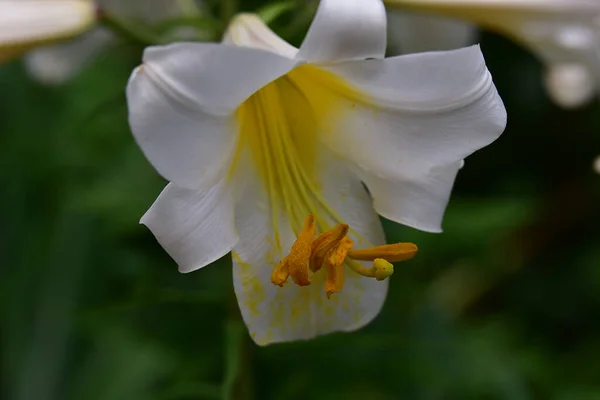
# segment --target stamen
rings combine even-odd
[[[344,280],[344,267],[343,263],[339,265],[333,265],[327,262],[327,273],[325,283],[325,291],[328,299],[334,293],[338,293],[342,291]]]
[[[312,245],[316,232],[316,217],[311,213],[305,219],[303,228],[291,248],[290,253],[274,270],[271,277],[272,283],[282,287],[290,275],[295,284],[301,286],[306,286],[310,284],[310,279],[308,275],[308,270],[309,260],[311,256]]]
[[[330,264],[336,265],[340,265],[344,262],[347,255],[350,250],[354,245],[354,242],[349,237],[344,237],[337,246],[334,251],[331,252],[328,260]]]
[[[354,250],[348,251],[348,257],[353,260],[347,260],[348,265],[358,274],[367,277],[375,278],[380,281],[385,279],[392,275],[394,270],[391,262],[398,262],[408,260],[414,257],[418,251],[418,247],[412,243],[397,243],[395,244],[377,246],[365,249]],[[369,261],[374,261],[373,266],[369,268],[364,267],[354,260]]]
[[[324,232],[315,239],[317,222],[315,215],[311,213],[305,219],[303,227],[291,248],[289,255],[284,258],[273,271],[271,277],[271,283],[282,287],[290,276],[296,285],[305,286],[310,285],[309,268],[312,273],[316,273],[325,266],[327,270],[325,280],[325,291],[328,298],[334,293],[341,292],[344,284],[344,270],[346,265],[359,275],[381,281],[390,277],[394,271],[393,262],[405,261],[414,257],[419,249],[412,243],[399,243],[355,250],[351,250],[354,244],[352,240],[347,235],[350,228],[345,224],[340,224],[331,229]],[[367,268],[357,261],[373,261],[372,267]]]
[[[328,298],[330,298],[331,294],[341,292],[344,284],[344,268],[345,270],[344,262],[349,249],[353,247],[353,241],[349,238],[345,237],[340,242],[336,248],[331,251],[326,261],[327,269],[327,274],[325,284],[325,291]]]
[[[341,224],[319,235],[312,245],[312,254],[310,258],[309,266],[312,272],[316,272],[321,269],[325,260],[330,252],[336,248],[345,237],[349,230],[349,226],[345,224]]]
[[[289,267],[288,263],[286,259],[279,263],[273,271],[271,277],[271,282],[278,286],[283,287],[287,280],[289,276]]]
[[[349,257],[355,260],[368,261],[373,261],[378,258],[381,258],[389,262],[397,262],[409,260],[415,256],[419,248],[414,243],[397,243],[386,245],[373,247],[365,249],[353,250],[348,253]]]

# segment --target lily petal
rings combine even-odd
[[[90,28],[96,21],[95,5],[90,1],[72,0],[21,1],[11,1],[5,0],[0,2],[0,54],[7,52],[14,54],[15,49],[26,49],[39,44],[67,38],[83,32]]]
[[[255,91],[293,68],[295,62],[272,53],[248,48],[206,43],[180,43],[162,47],[153,47],[146,50],[144,56],[144,64],[134,71],[127,88],[130,126],[136,139],[146,156],[162,176],[175,184],[192,189],[206,189],[216,184],[228,171],[237,133],[233,115],[238,106]]]
[[[179,265],[179,271],[183,273],[191,272],[207,265],[222,257],[230,251],[238,241],[234,220],[234,200],[231,188],[224,180],[206,191],[195,191],[168,184],[151,207],[142,218],[140,222],[148,227],[153,233],[160,244]]]
[[[383,58],[386,50],[386,18],[385,9],[381,0],[321,0],[317,12],[298,53],[298,58],[310,62],[331,62],[372,58]]]
[[[312,276],[312,283],[308,286],[300,287],[288,281],[282,288],[271,283],[271,272],[287,254],[295,239],[285,213],[279,212],[278,237],[274,235],[273,222],[267,193],[260,187],[260,182],[248,185],[248,191],[243,194],[244,201],[239,203],[236,209],[236,224],[241,239],[232,251],[234,286],[241,312],[252,337],[258,345],[312,338],[330,332],[355,330],[371,321],[378,313],[384,301],[387,290],[387,282],[361,277],[346,267],[346,279],[342,292],[333,294],[328,300],[324,288],[326,270],[322,269]],[[324,174],[320,176],[325,199],[354,230],[353,239],[360,243],[364,237],[371,243],[384,244],[383,232],[377,215],[374,211],[369,196],[358,178],[351,173],[332,155],[321,170]],[[283,251],[277,249],[278,238]]]
[[[346,98],[345,113],[338,119],[336,127],[322,137],[334,152],[353,161],[365,173],[398,184],[405,184],[408,189],[395,191],[397,205],[407,202],[393,212],[382,204],[390,204],[389,190],[381,191],[375,189],[385,186],[376,182],[369,188],[374,198],[375,207],[382,207],[381,211],[394,220],[434,232],[441,229],[432,222],[441,218],[438,214],[426,219],[415,204],[417,193],[426,197],[420,200],[432,210],[445,208],[454,175],[465,157],[494,141],[503,132],[506,122],[506,112],[494,86],[478,45],[456,51],[416,54],[386,59],[346,63],[325,68],[339,76],[355,88],[356,93],[331,86],[332,91],[338,91],[338,98]],[[435,188],[431,186],[440,183],[440,187]],[[404,214],[415,209],[416,213]]]
[[[229,25],[223,39],[223,43],[259,49],[276,53],[282,56],[292,59],[296,57],[298,49],[288,43],[272,31],[257,15],[248,13],[237,15]]]
[[[380,215],[388,219],[426,232],[437,233],[442,231],[441,227],[444,213],[449,200],[451,191],[458,171],[462,167],[462,162],[444,166],[436,167],[419,176],[396,180],[381,178],[375,174],[363,171],[359,174],[366,185],[374,199],[374,207]]]
[[[395,51],[404,54],[417,53],[429,51],[452,50],[474,43],[476,32],[476,28],[472,25],[458,20],[436,16],[402,11],[398,10],[390,10],[388,13],[388,40]]]

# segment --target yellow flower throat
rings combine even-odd
[[[282,287],[290,276],[296,285],[305,286],[311,283],[310,272],[315,273],[326,267],[325,290],[328,296],[343,289],[345,265],[363,276],[383,280],[393,273],[392,262],[410,259],[417,253],[417,247],[410,242],[359,250],[351,250],[355,243],[347,236],[351,229],[324,200],[316,178],[316,172],[319,168],[318,149],[318,135],[328,134],[328,126],[343,109],[338,93],[342,93],[348,98],[359,100],[361,95],[338,77],[316,67],[304,65],[299,67],[257,91],[240,106],[237,114],[240,131],[237,152],[234,168],[241,153],[247,148],[269,197],[275,244],[279,254],[283,254],[280,237],[281,210],[288,217],[291,229],[297,237],[289,253],[273,270],[271,282]],[[364,268],[357,260],[374,262],[373,268]],[[329,221],[335,221],[333,227]],[[353,235],[360,237],[356,231]]]

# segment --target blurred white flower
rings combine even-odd
[[[67,43],[37,49],[29,54],[26,59],[26,65],[31,75],[42,83],[49,84],[60,84],[66,81],[94,59],[115,40],[114,34],[104,27],[99,27]],[[185,11],[184,4],[193,4],[193,0],[188,1],[162,0],[97,0],[96,2],[102,9],[126,18],[136,19],[146,23],[153,23],[179,16]]]
[[[49,43],[77,35],[89,29],[96,22],[96,14],[94,5],[87,1],[67,0],[21,1],[0,1],[0,61],[4,60],[22,53],[32,47],[44,43]]]
[[[585,65],[577,63],[564,63],[552,67],[547,70],[545,78],[545,84],[548,91],[555,103],[565,108],[575,108],[590,101],[595,96],[598,89],[596,80],[594,76]]]
[[[580,106],[590,101],[600,91],[600,1],[596,0],[386,0],[387,5],[423,12],[428,12],[469,21],[503,34],[524,45],[540,57],[546,66],[546,85],[549,95],[557,104],[567,108]]]
[[[457,172],[466,156],[495,140],[505,128],[506,114],[478,46],[452,51],[384,58],[386,43],[386,14],[381,0],[322,0],[312,24],[299,50],[281,39],[254,15],[237,16],[225,36],[225,44],[183,43],[146,49],[142,65],[134,71],[127,88],[129,120],[135,138],[152,165],[170,182],[142,219],[184,273],[200,269],[232,251],[234,286],[244,320],[257,344],[312,338],[329,332],[355,330],[371,321],[383,306],[393,262],[411,258],[417,251],[411,243],[386,244],[378,215],[429,232],[441,232],[441,222]]]
[[[388,15],[388,29],[390,46],[395,53],[402,54],[418,53],[429,51],[450,50],[459,48],[475,42],[476,34],[476,29],[473,25],[459,20],[427,14],[396,10],[389,10]]]
[[[595,160],[593,164],[593,168],[596,173],[600,174],[600,156],[598,156]]]

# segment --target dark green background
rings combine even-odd
[[[331,335],[311,341],[258,348],[251,342],[239,318],[232,287],[229,257],[200,271],[184,276],[138,220],[165,186],[135,144],[127,126],[124,90],[130,71],[139,61],[142,48],[128,43],[107,51],[79,76],[60,88],[42,87],[28,77],[19,60],[0,66],[0,299],[1,353],[0,396],[12,400],[127,400],[248,399],[537,399],[600,400],[600,176],[593,173],[591,163],[600,152],[600,109],[597,102],[577,111],[564,111],[551,104],[543,92],[540,63],[523,48],[491,33],[482,33],[481,45],[509,115],[507,131],[496,143],[470,157],[460,173],[445,220],[443,235],[427,234],[384,221],[389,241],[414,241],[421,249],[415,260],[397,265],[388,299],[378,319],[359,332]],[[301,19],[299,32],[284,18],[274,28],[297,44],[306,28]]]

